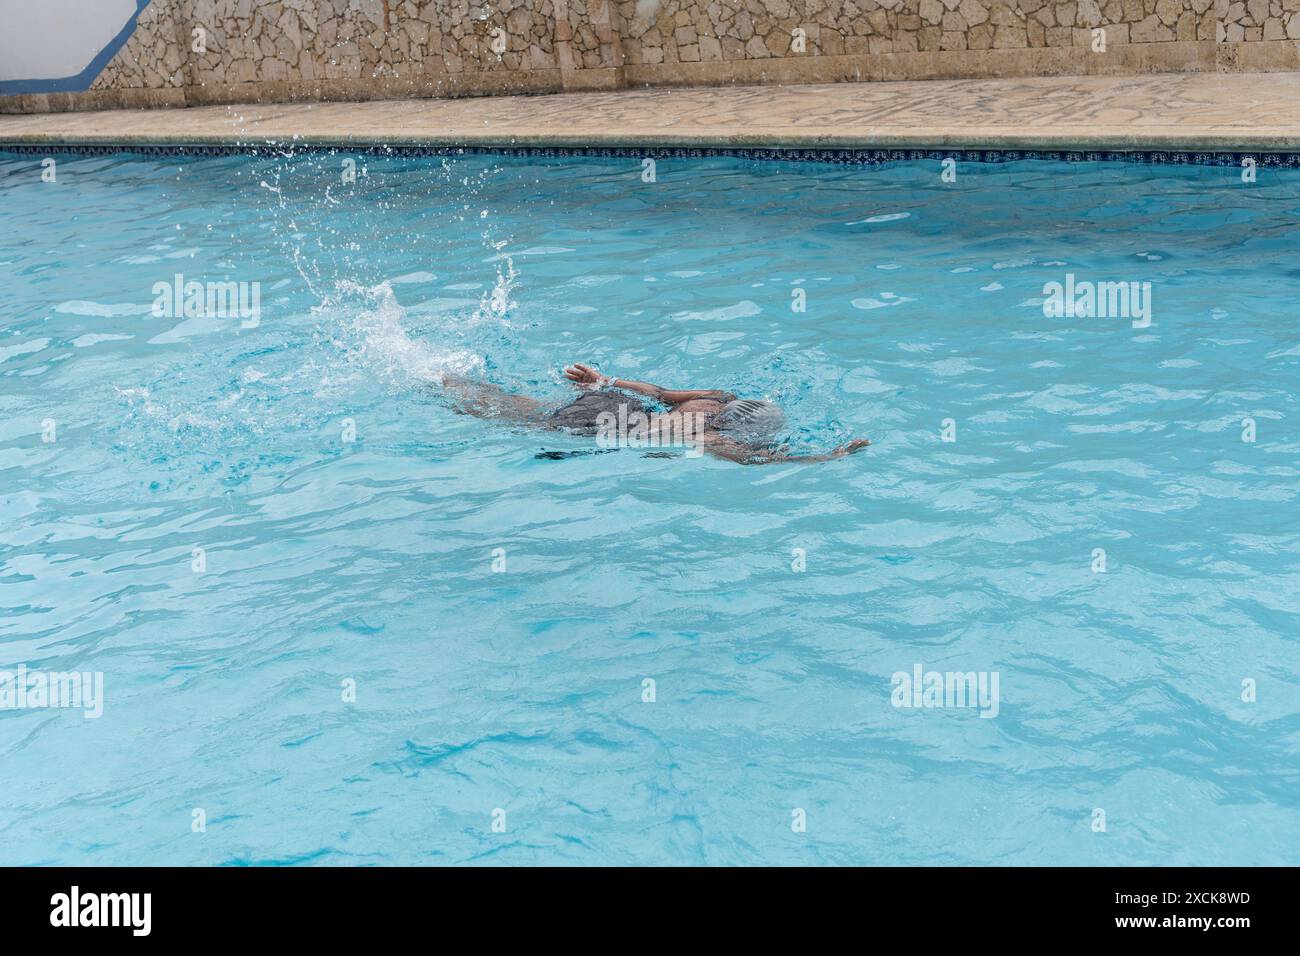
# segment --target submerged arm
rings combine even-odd
[[[444,392],[456,398],[456,410],[460,413],[482,418],[494,418],[526,423],[536,423],[540,421],[544,411],[542,403],[528,396],[513,394],[491,383],[472,381],[459,375],[447,374],[442,377],[441,382]]]
[[[720,438],[704,443],[704,450],[713,456],[743,464],[783,463],[803,463],[822,462],[844,457],[855,453],[871,444],[867,439],[856,439],[827,453],[816,455],[789,455],[784,445],[778,448],[758,447]]]

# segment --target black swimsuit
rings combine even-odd
[[[573,402],[551,413],[546,417],[545,422],[552,427],[566,429],[576,434],[595,435],[598,429],[597,417],[606,412],[618,417],[620,407],[626,407],[626,415],[647,412],[647,406],[638,399],[616,390],[601,390],[588,392],[580,396]]]

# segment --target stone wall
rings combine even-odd
[[[83,92],[0,95],[0,111],[32,111],[123,106],[481,94],[617,88],[621,86],[833,81],[1173,71],[1300,69],[1300,0],[708,0],[154,0],[140,15],[135,31],[90,86]]]
[[[825,3],[814,0],[767,0],[762,4],[730,4],[722,0],[663,0],[659,5],[623,0],[620,6],[627,24],[625,50],[629,62],[647,64],[788,57],[792,31],[803,28],[809,55],[835,55],[1079,47],[1092,53],[1092,28],[1105,27],[1107,45],[1216,39],[1213,0],[1011,0],[871,0]],[[637,8],[658,11],[653,19],[637,15]]]

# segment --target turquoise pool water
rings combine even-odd
[[[358,158],[356,182],[343,182],[341,156],[180,159],[57,156],[57,181],[41,182],[40,156],[0,154],[0,670],[103,674],[102,716],[34,705],[0,710],[0,863],[1293,864],[1300,862],[1300,511],[1298,472],[1300,174],[1124,164],[962,164],[950,183],[934,161],[872,167],[661,159],[649,184],[638,159]],[[868,451],[830,464],[742,466],[707,458],[648,458],[633,450],[550,461],[537,453],[588,449],[591,442],[456,415],[428,382],[451,370],[559,402],[572,392],[560,370],[573,360],[673,387],[719,387],[781,403],[797,451],[870,436]],[[1150,326],[1122,317],[1045,316],[1044,286],[1071,280],[1149,283]],[[185,280],[258,283],[257,319],[155,314],[155,284]],[[902,707],[893,676],[916,670],[997,676],[991,706]]]

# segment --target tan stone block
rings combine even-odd
[[[988,8],[978,0],[961,0],[959,9],[967,24],[972,28],[985,23],[989,19]],[[990,43],[991,41],[991,30],[990,32]],[[977,48],[972,45],[972,49]]]
[[[937,52],[940,48],[942,27],[933,25],[927,25],[917,32],[918,50],[924,52]]]
[[[1157,0],[1156,13],[1163,25],[1171,27],[1176,24],[1183,10],[1182,0]]]
[[[1138,23],[1131,25],[1131,39],[1133,43],[1166,42],[1174,39],[1172,31],[1166,26],[1161,23],[1157,15],[1153,14],[1146,17]]]
[[[1025,31],[1023,27],[1003,26],[999,25],[995,29],[993,44],[994,49],[1011,49],[1024,48],[1028,45]]]
[[[990,21],[996,26],[1015,26],[1021,24],[1024,18],[1018,12],[1014,11],[1002,0],[993,0],[989,3],[990,13]]]
[[[719,39],[714,36],[699,36],[699,53],[701,61],[719,61],[723,59],[721,45]]]

